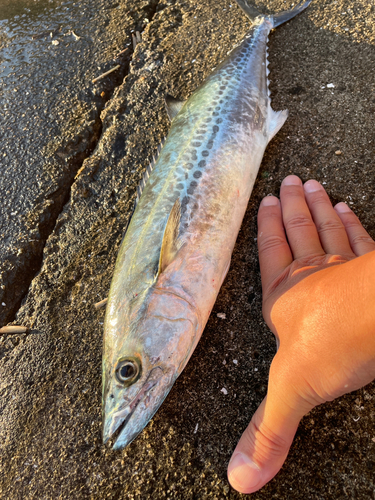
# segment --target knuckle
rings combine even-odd
[[[344,230],[344,228],[342,224],[338,221],[334,219],[326,219],[326,220],[318,222],[316,225],[318,233],[322,233],[328,231],[334,231],[338,230],[340,231]]]
[[[267,427],[263,421],[258,422],[258,418],[253,418],[250,424],[249,441],[250,448],[255,450],[257,457],[265,461],[272,457],[279,457],[284,456],[289,447],[290,443]]]
[[[352,212],[348,212],[344,214],[343,215],[343,221],[346,228],[358,227],[362,227],[362,226],[357,216]]]
[[[295,229],[298,229],[302,227],[306,228],[307,227],[314,227],[314,224],[311,218],[302,214],[298,214],[300,215],[295,215],[289,219],[284,222],[285,227],[287,231]]]
[[[265,252],[279,248],[283,245],[285,244],[285,240],[280,236],[274,235],[269,235],[271,236],[267,236],[260,238],[258,236],[258,247],[260,251]]]
[[[285,194],[289,197],[296,197],[302,199],[304,198],[303,189],[302,185],[282,185],[282,189]]]
[[[262,221],[267,220],[277,219],[277,221],[280,217],[280,208],[277,206],[263,206],[261,210],[259,210],[258,215],[258,219]]]
[[[319,191],[315,191],[312,196],[310,200],[309,198],[309,204],[315,205],[319,205],[322,204],[327,205],[327,200],[329,204],[331,207],[331,204],[325,191],[321,190],[317,190]]]
[[[373,239],[367,234],[357,234],[350,239],[350,241],[352,245],[359,245],[364,243],[368,244],[372,244],[375,248],[375,243]]]

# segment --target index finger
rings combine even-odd
[[[292,253],[286,238],[282,217],[280,201],[275,196],[267,196],[261,202],[258,213],[258,238],[257,238],[262,285],[264,295],[274,281],[293,261]]]

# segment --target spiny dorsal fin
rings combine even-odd
[[[179,198],[178,197],[173,206],[168,219],[164,233],[163,238],[160,255],[159,264],[158,274],[160,275],[174,259],[177,253],[179,248],[178,241],[177,242],[178,237],[181,214],[181,207]]]
[[[160,154],[162,148],[166,140],[166,137],[164,137],[159,145],[158,145],[156,154],[154,155],[152,160],[148,166],[147,166],[142,178],[138,186],[137,187],[137,194],[135,203],[135,207],[139,201],[140,197],[153,169],[158,158]]]
[[[186,101],[183,101],[179,100],[168,94],[165,97],[165,104],[167,112],[168,115],[171,121],[172,121],[175,116],[176,116],[183,106]]]

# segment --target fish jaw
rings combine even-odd
[[[171,371],[164,373],[161,367],[155,367],[150,372],[147,378],[136,395],[131,402],[119,409],[111,409],[106,405],[103,418],[103,442],[106,443],[111,439],[115,439],[113,446],[114,450],[122,449],[132,442],[152,418],[170,391],[179,373]]]
[[[154,288],[150,294],[143,315],[125,336],[114,316],[108,316],[105,348],[103,360],[103,442],[114,441],[113,449],[120,449],[128,445],[144,428],[163,402],[186,364],[202,331],[195,307],[176,291]],[[122,383],[117,377],[117,368],[123,360],[129,360],[138,367],[138,378],[131,384]]]

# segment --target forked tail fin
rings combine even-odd
[[[299,3],[293,8],[287,11],[281,12],[268,17],[272,18],[273,22],[273,26],[276,27],[288,21],[297,15],[301,12],[308,7],[312,0],[306,0]],[[264,16],[255,7],[250,4],[248,0],[236,0],[239,6],[246,14],[252,22],[257,16]]]

